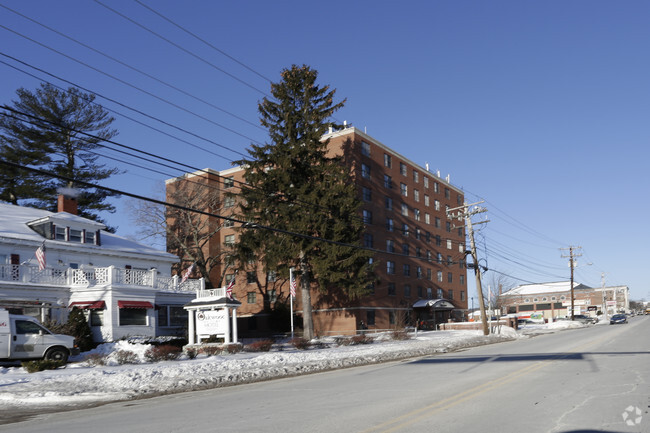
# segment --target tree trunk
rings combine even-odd
[[[314,337],[314,331],[312,315],[312,311],[309,276],[307,268],[304,262],[304,252],[300,252],[301,279],[301,289],[303,312],[303,337],[307,340],[312,340]]]

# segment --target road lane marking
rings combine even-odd
[[[472,388],[431,404],[402,415],[370,428],[362,431],[362,433],[368,433],[378,431],[385,433],[394,432],[413,424],[441,411],[452,407],[507,384],[520,377],[531,373],[541,369],[555,362],[565,360],[570,353],[580,352],[589,347],[600,343],[606,339],[604,336],[594,341],[580,345],[566,352],[564,356],[558,356],[557,358],[537,362],[533,364],[508,374],[508,375],[483,383]]]

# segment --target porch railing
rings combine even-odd
[[[107,267],[93,267],[81,269],[63,268],[46,268],[40,271],[37,266],[23,265],[10,265],[0,265],[0,283],[19,283],[43,285],[51,285],[75,287],[87,287],[115,285],[150,287],[160,291],[175,292],[192,292],[199,293],[205,287],[203,278],[199,279],[189,279],[184,282],[178,276],[168,277],[157,276],[157,269],[146,270],[117,268],[113,266]]]

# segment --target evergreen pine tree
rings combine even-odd
[[[282,81],[271,86],[273,100],[266,98],[259,104],[261,124],[269,130],[270,143],[263,145],[252,145],[249,150],[250,158],[236,162],[245,168],[245,179],[249,186],[241,191],[241,219],[336,242],[360,246],[364,226],[359,216],[360,204],[357,191],[341,158],[328,155],[327,141],[320,141],[330,126],[339,127],[329,121],[333,113],[342,107],[344,102],[334,103],[335,90],[316,84],[317,72],[306,66],[294,66],[282,71]],[[262,264],[265,271],[280,270],[285,273],[290,266],[297,267],[300,275],[305,339],[313,338],[310,290],[312,284],[324,294],[332,293],[353,299],[366,292],[370,277],[368,262],[372,254],[362,249],[262,230],[244,229],[241,233],[237,246],[239,261],[244,266],[249,263]]]
[[[82,352],[90,350],[94,347],[92,332],[84,313],[81,309],[75,307],[70,311],[66,325],[67,334],[73,336],[79,348]]]
[[[12,105],[4,105],[0,111],[0,157],[18,164],[42,169],[70,179],[88,182],[103,180],[118,172],[116,168],[109,168],[97,163],[98,156],[95,151],[103,141],[109,140],[118,133],[109,127],[114,120],[104,108],[94,102],[95,96],[72,87],[64,91],[49,84],[43,84],[34,92],[21,88],[17,90],[18,99],[13,101]],[[78,189],[80,193],[77,198],[79,215],[102,222],[96,212],[103,211],[115,212],[115,208],[105,200],[113,194],[69,181],[42,178],[18,169],[13,170],[4,165],[0,181],[0,198],[15,204],[22,204],[56,211],[57,189],[62,187]]]

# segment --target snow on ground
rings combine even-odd
[[[208,388],[251,382],[408,358],[423,356],[524,337],[542,330],[553,332],[563,328],[576,327],[575,323],[557,322],[552,325],[529,325],[518,332],[506,327],[501,327],[501,334],[483,336],[481,331],[440,331],[420,332],[409,340],[397,341],[379,337],[371,344],[348,346],[337,346],[333,338],[320,341],[320,348],[298,350],[288,345],[275,346],[270,352],[247,352],[213,356],[199,355],[194,360],[184,356],[178,360],[147,363],[143,353],[152,346],[144,344],[131,344],[125,341],[104,344],[75,358],[64,368],[28,374],[22,367],[0,367],[0,410],[46,407],[72,407]],[[137,364],[119,364],[116,355],[120,350],[129,350],[138,356]],[[106,355],[106,365],[94,365],[87,360],[91,354]]]

